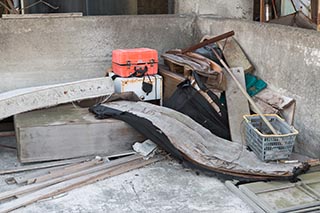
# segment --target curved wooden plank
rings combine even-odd
[[[302,165],[298,163],[294,164],[268,163],[260,161],[254,153],[248,151],[244,145],[228,141],[211,134],[211,132],[185,115],[171,109],[140,102],[120,102],[107,103],[106,106],[120,110],[129,112],[141,117],[149,120],[163,132],[167,136],[174,147],[181,152],[188,161],[205,169],[225,174],[230,174],[234,176],[257,179],[281,179],[284,177],[290,177],[294,175],[293,172],[294,168]]]

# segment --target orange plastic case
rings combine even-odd
[[[147,48],[136,48],[134,49],[121,49],[113,50],[112,55],[112,68],[114,73],[119,76],[124,77],[137,76],[137,77],[145,75],[153,75],[157,74],[158,70],[158,54],[156,50]]]

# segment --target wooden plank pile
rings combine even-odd
[[[3,192],[0,193],[0,200],[1,202],[9,200],[0,205],[0,213],[8,212],[27,205],[31,204],[40,200],[52,197],[66,192],[76,188],[109,178],[153,163],[163,159],[162,157],[156,156],[145,161],[142,156],[134,154],[128,156],[116,159],[111,161],[107,158],[99,158],[82,160],[79,162],[70,164],[61,168],[50,170],[40,175],[36,174],[32,177],[24,178],[20,178],[20,184],[25,184],[15,189]]]

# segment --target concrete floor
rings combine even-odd
[[[45,200],[14,211],[18,213],[23,212],[31,213],[40,212],[126,212],[229,212],[253,212],[248,205],[227,189],[222,182],[215,178],[209,177],[202,175],[197,175],[192,171],[185,169],[175,161],[166,160],[146,167],[117,176],[80,188],[74,190],[55,198]],[[16,156],[16,150],[5,149],[0,147],[0,169],[10,168],[19,165]],[[3,180],[13,175],[4,175],[0,177],[0,191],[4,191],[16,187],[15,185],[7,185]],[[14,143],[14,138],[0,138],[0,144],[10,144]]]

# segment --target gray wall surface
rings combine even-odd
[[[223,17],[233,18],[237,18],[251,20],[253,19],[253,0],[194,0],[190,1],[180,0],[175,0],[175,13],[182,14],[194,13],[199,14],[212,14]]]
[[[159,50],[159,55],[165,51],[172,48],[183,48],[193,44],[193,30],[194,16],[182,15],[162,16],[158,16],[112,16],[68,18],[24,19],[0,19],[0,73],[1,77],[0,92],[4,92],[12,89],[65,82],[104,76],[107,68],[111,66],[111,55],[113,49],[124,48],[147,47]]]
[[[215,35],[223,33],[231,30],[235,30],[235,37],[238,41],[255,66],[256,70],[256,74],[276,88],[283,94],[296,99],[297,103],[294,126],[299,130],[298,142],[296,148],[297,151],[310,155],[314,157],[320,158],[320,88],[318,85],[320,81],[320,36],[319,32],[277,25],[267,24],[261,24],[257,22],[253,22],[231,19],[219,19],[208,16],[203,16],[198,18],[199,36],[207,34]]]
[[[104,76],[106,68],[111,67],[111,50],[118,48],[149,47],[158,50],[160,54],[167,50],[174,48],[183,48],[195,43],[202,35],[207,34],[216,35],[231,30],[235,30],[235,37],[243,48],[257,69],[257,74],[276,88],[281,88],[282,93],[297,100],[295,126],[300,132],[296,150],[320,158],[320,115],[319,111],[320,99],[320,88],[317,84],[320,80],[320,33],[312,31],[277,25],[267,24],[238,20],[215,18],[211,16],[200,16],[196,19],[191,15],[173,16],[126,16],[34,19],[0,20],[0,73],[1,77],[0,92],[25,87],[65,82],[95,77]]]

